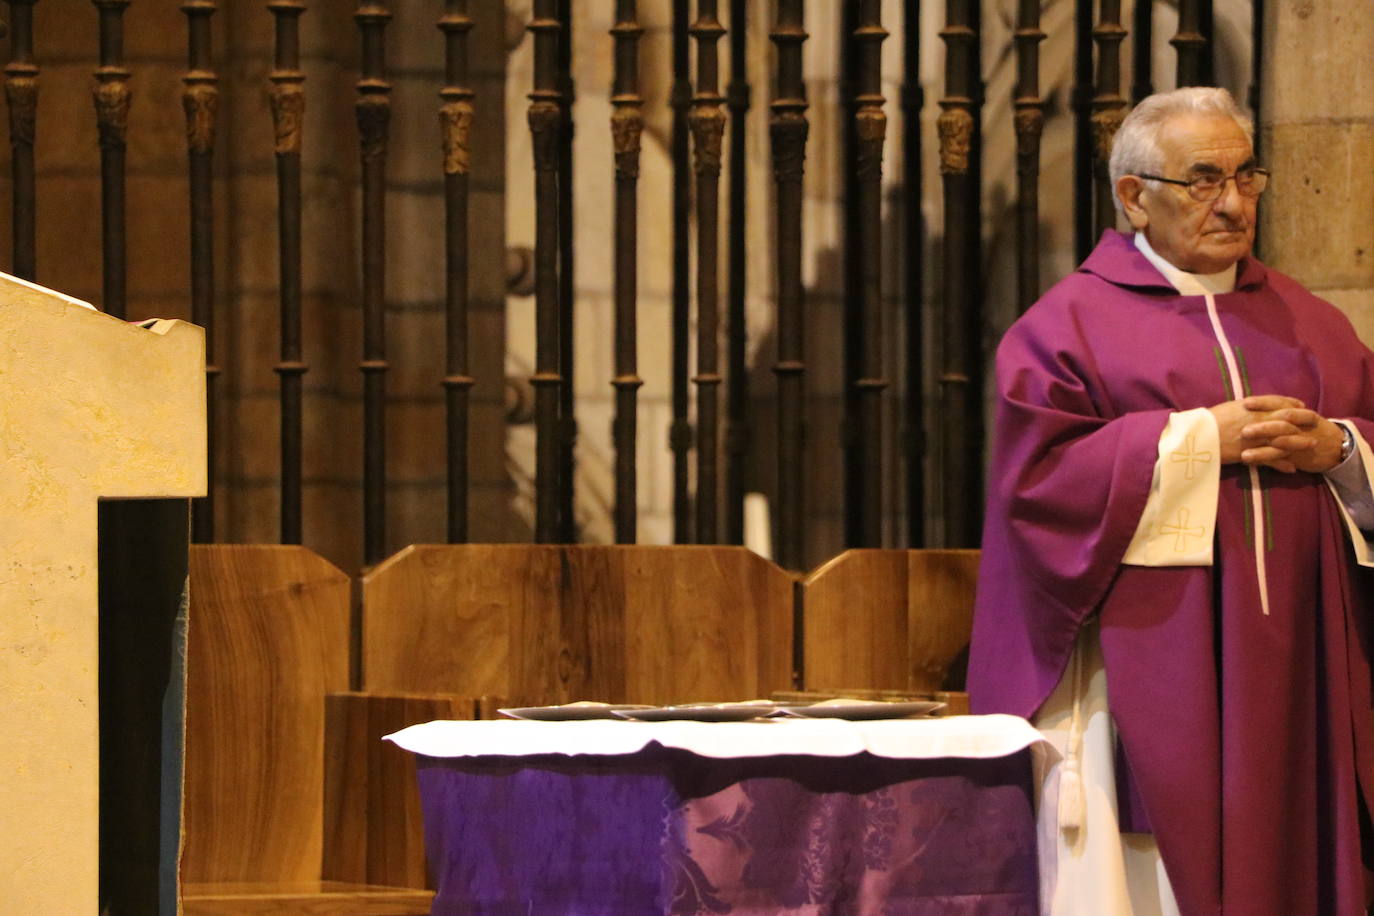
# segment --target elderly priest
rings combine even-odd
[[[1191,88],[1148,97],[1131,112],[1116,135],[1110,166],[1117,204],[1135,233],[1108,232],[1077,272],[1056,285],[1007,332],[997,355],[999,405],[969,679],[975,712],[1010,712],[1035,719],[1057,750],[1041,766],[1039,807],[1043,908],[1050,913],[1362,914],[1369,899],[1370,799],[1374,790],[1369,635],[1371,544],[1369,468],[1374,467],[1374,358],[1339,311],[1251,257],[1258,201],[1270,178],[1254,159],[1251,124],[1224,90]]]

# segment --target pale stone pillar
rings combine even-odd
[[[1374,27],[1365,0],[1282,0],[1267,6],[1265,28],[1267,43],[1261,112],[1261,156],[1274,171],[1274,180],[1261,208],[1261,257],[1270,265],[1293,276],[1347,313],[1366,343],[1374,343],[1374,66]]]
[[[128,709],[129,698],[100,689],[100,627],[98,501],[204,496],[206,484],[204,337],[202,329],[179,321],[160,321],[147,330],[96,312],[76,300],[0,274],[0,518],[0,713],[0,913],[97,913],[101,866],[120,862],[130,840],[100,849],[100,705]],[[139,634],[148,642],[180,649],[176,635],[164,631]],[[149,571],[175,561],[150,550],[138,560]],[[167,877],[175,877],[176,835],[167,836]],[[179,799],[164,799],[172,825],[179,821]],[[168,696],[180,695],[180,671],[174,667]],[[143,530],[124,542],[140,543],[151,533]]]

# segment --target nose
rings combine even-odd
[[[1245,198],[1239,189],[1239,184],[1233,174],[1225,180],[1220,194],[1213,203],[1213,211],[1219,215],[1229,218],[1235,218],[1243,215]]]

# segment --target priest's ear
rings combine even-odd
[[[1147,226],[1149,221],[1147,212],[1141,200],[1141,196],[1145,189],[1144,181],[1140,177],[1128,174],[1120,177],[1116,183],[1115,190],[1133,230],[1142,230]]]

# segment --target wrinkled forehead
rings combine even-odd
[[[1176,174],[1218,171],[1226,174],[1254,160],[1252,146],[1241,126],[1232,117],[1186,113],[1169,118],[1161,124],[1156,140],[1165,168]]]

